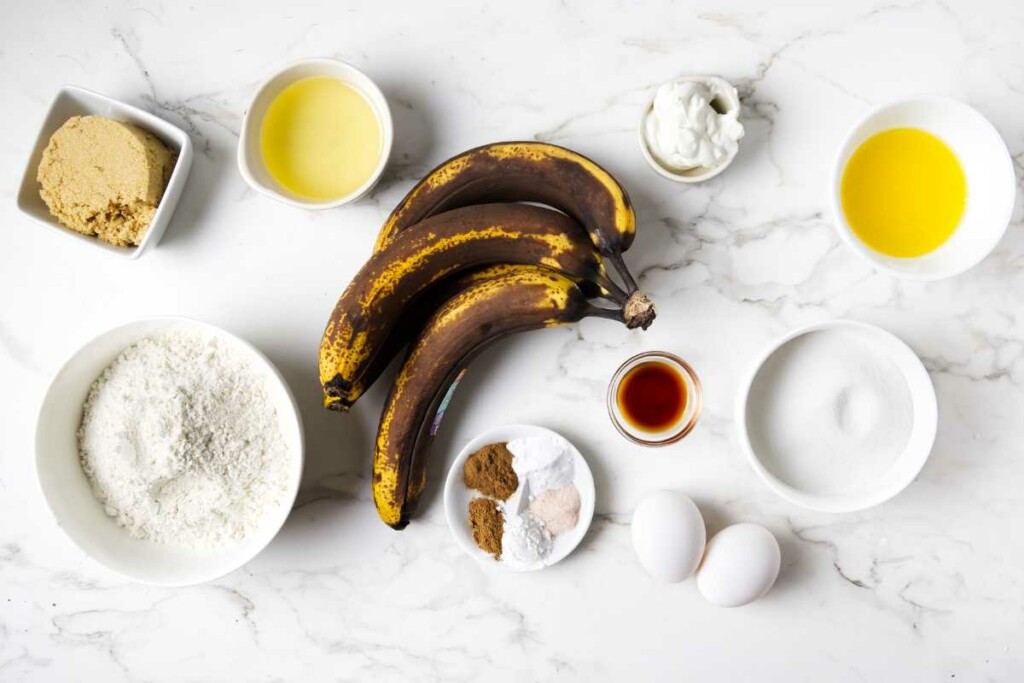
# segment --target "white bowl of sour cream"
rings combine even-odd
[[[714,76],[691,76],[679,78],[661,85],[646,104],[640,117],[638,133],[641,152],[652,169],[665,178],[682,183],[696,183],[713,178],[723,172],[734,160],[738,152],[738,142],[745,133],[739,119],[741,106],[736,88],[722,78]]]
[[[737,403],[737,426],[741,443],[755,472],[779,495],[798,506],[831,513],[858,511],[883,503],[898,494],[916,478],[930,454],[937,432],[937,403],[933,385],[919,358],[903,341],[879,327],[854,321],[836,320],[797,328],[769,347],[754,365]]]

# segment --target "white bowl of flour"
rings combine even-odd
[[[43,495],[59,525],[77,547],[107,568],[130,579],[156,585],[188,585],[213,580],[245,564],[269,544],[285,522],[297,494],[303,463],[303,436],[298,410],[291,392],[274,366],[252,345],[214,326],[182,318],[159,318],[133,322],[111,330],[87,343],[67,361],[53,380],[40,409],[36,437],[37,471]]]
[[[803,507],[826,512],[848,512],[865,509],[889,500],[913,482],[928,458],[937,433],[937,403],[933,385],[919,358],[903,341],[879,327],[847,320],[836,320],[796,329],[771,346],[756,363],[737,405],[739,437],[756,472],[780,496]]]

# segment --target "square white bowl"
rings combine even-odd
[[[156,246],[167,227],[184,187],[193,159],[192,142],[185,131],[148,112],[97,93],[75,86],[63,86],[52,103],[41,127],[23,176],[17,199],[17,206],[22,213],[80,242],[126,258],[137,258],[145,251]],[[87,236],[62,226],[50,212],[40,194],[37,172],[43,153],[52,135],[72,116],[97,115],[133,124],[159,138],[177,157],[172,173],[153,219],[143,236],[141,243],[135,247],[119,247],[105,243],[95,237]]]

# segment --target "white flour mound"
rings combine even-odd
[[[106,513],[137,538],[198,549],[220,546],[242,538],[259,526],[266,512],[279,504],[288,486],[288,457],[275,408],[266,394],[264,375],[257,370],[246,349],[205,334],[171,332],[151,336],[124,350],[93,384],[87,399],[78,436],[82,467]]]

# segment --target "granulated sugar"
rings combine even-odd
[[[818,495],[835,495],[875,490],[906,447],[915,420],[909,387],[901,370],[869,334],[857,329],[827,329],[806,333],[787,342],[766,360],[753,381],[747,401],[746,426],[752,447],[767,470],[778,479],[797,490]]]
[[[266,392],[265,379],[244,348],[209,335],[187,332],[168,332],[149,337],[123,351],[94,383],[87,398],[78,435],[82,467],[106,512],[135,537],[188,547],[212,547],[245,537],[261,523],[266,512],[279,504],[288,484],[288,456],[275,409]]]

